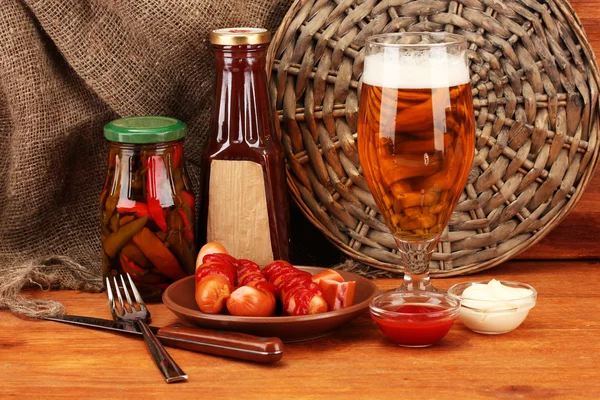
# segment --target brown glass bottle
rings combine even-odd
[[[266,29],[219,29],[211,33],[211,41],[215,57],[216,75],[216,92],[209,139],[202,158],[203,181],[200,219],[199,246],[209,241],[217,241],[223,244],[234,257],[252,259],[259,264],[268,262],[269,258],[289,260],[289,212],[285,176],[284,154],[280,141],[276,135],[268,91],[266,71],[266,53],[270,36]],[[267,255],[269,238],[272,256]]]

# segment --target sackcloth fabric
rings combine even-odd
[[[102,126],[114,118],[135,115],[166,115],[181,119],[188,124],[188,135],[185,142],[185,155],[194,191],[199,189],[200,157],[207,135],[210,109],[213,102],[213,57],[208,40],[209,32],[217,28],[247,26],[264,27],[274,33],[293,0],[1,0],[0,5],[0,308],[32,316],[46,316],[65,312],[61,304],[51,301],[34,301],[21,294],[22,288],[32,286],[47,289],[75,289],[99,292],[102,288],[100,263],[99,194],[105,180],[108,146],[103,136]]]

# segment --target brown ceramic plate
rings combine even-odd
[[[189,276],[174,283],[167,288],[163,295],[163,303],[181,319],[197,326],[205,328],[236,331],[261,336],[275,336],[286,342],[292,342],[308,340],[324,336],[341,325],[352,320],[368,309],[369,303],[378,290],[375,284],[371,281],[358,275],[343,271],[337,271],[348,281],[356,281],[355,300],[354,305],[345,309],[319,314],[303,316],[247,317],[202,313],[197,306],[194,295],[195,289],[194,276]],[[297,267],[300,269],[315,274],[324,270],[324,268],[312,267]]]

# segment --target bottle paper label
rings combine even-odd
[[[207,240],[221,243],[231,255],[237,258],[249,259],[262,266],[272,262],[274,258],[271,241],[263,168],[260,164],[250,161],[212,160],[210,170],[207,229]]]

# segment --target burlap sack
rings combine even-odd
[[[103,136],[102,126],[113,118],[132,115],[169,115],[187,122],[189,131],[185,144],[185,152],[194,189],[198,191],[200,151],[206,139],[213,89],[213,59],[208,40],[209,31],[216,28],[239,26],[262,26],[274,32],[292,0],[19,0],[1,0],[0,8],[0,307],[32,315],[43,313],[52,314],[61,311],[57,304],[19,302],[18,294],[25,283],[47,287],[97,289],[101,288],[100,275],[99,193],[104,182],[108,148]]]

